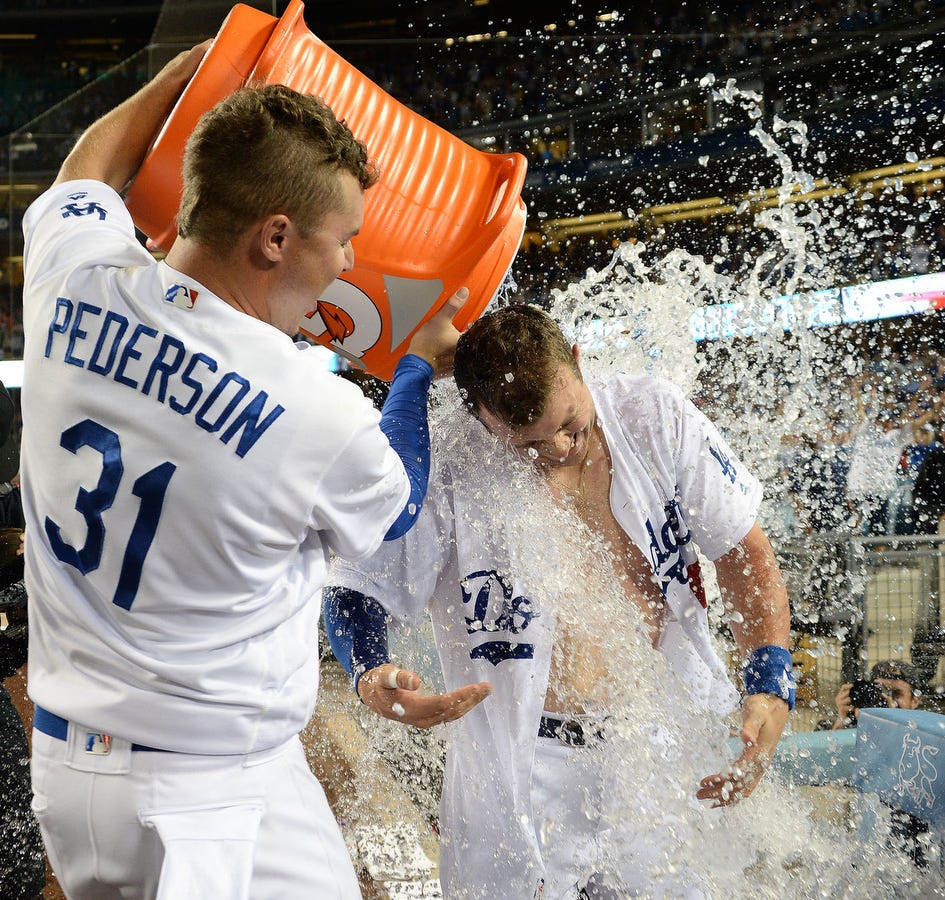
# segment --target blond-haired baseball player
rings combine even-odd
[[[349,855],[319,785],[308,769],[297,734],[312,714],[317,684],[316,621],[330,551],[356,559],[408,530],[421,506],[428,472],[425,398],[435,367],[448,364],[457,335],[450,319],[462,301],[458,295],[415,337],[392,382],[391,399],[381,417],[356,388],[333,375],[295,337],[299,323],[331,281],[354,265],[351,241],[363,223],[363,194],[376,178],[363,147],[320,100],[277,85],[238,90],[203,117],[187,144],[178,237],[164,261],[156,262],[138,239],[120,195],[207,48],[205,44],[177,57],[138,93],[89,128],[66,159],[54,184],[26,213],[22,475],[27,531],[26,569],[30,602],[29,693],[36,705],[33,766],[34,805],[54,869],[69,898],[249,898],[352,898],[360,895]]]

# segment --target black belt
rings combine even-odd
[[[61,717],[37,705],[34,710],[33,727],[37,730],[54,738],[65,741],[68,735],[68,720]],[[133,743],[130,748],[134,751],[170,752],[147,746]]]
[[[539,722],[538,737],[554,738],[569,746],[578,747],[586,746],[591,740],[604,740],[603,730],[599,724],[583,723],[577,720],[566,720],[544,715]]]

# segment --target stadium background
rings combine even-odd
[[[396,98],[481,149],[523,152],[531,162],[523,194],[529,213],[525,239],[513,269],[518,298],[547,304],[550,289],[571,285],[591,267],[604,267],[623,240],[645,245],[653,258],[680,247],[727,275],[749,267],[771,246],[758,214],[776,205],[830,209],[836,241],[818,246],[822,262],[807,284],[827,288],[939,273],[945,268],[945,44],[945,0],[823,0],[719,3],[615,4],[520,0],[403,0],[396,2],[313,0],[306,6],[307,27]],[[823,341],[837,350],[806,376],[822,385],[831,434],[798,434],[785,450],[774,484],[794,501],[782,529],[770,526],[790,584],[795,615],[795,659],[802,677],[799,727],[812,727],[830,713],[835,689],[878,659],[892,657],[919,663],[929,679],[925,706],[941,710],[944,679],[945,625],[938,587],[944,578],[941,537],[913,535],[906,510],[883,534],[863,537],[843,499],[836,475],[858,390],[880,386],[900,413],[921,411],[945,390],[945,337],[941,307],[916,315],[869,320],[825,328]],[[63,156],[86,125],[145,82],[174,53],[215,34],[232,4],[215,0],[113,3],[108,0],[0,0],[0,366],[21,356],[22,216],[27,206],[51,181]],[[774,135],[784,122],[800,122],[812,179],[785,195],[781,160],[758,146],[755,124]],[[711,413],[750,403],[751,386],[701,384],[694,395]],[[718,91],[729,82],[755,97],[750,106],[721,102]],[[718,342],[726,355],[753,354],[751,335]],[[843,371],[850,356],[869,377],[851,381]],[[279,16],[285,2],[247,4]],[[761,280],[785,276],[774,264]],[[908,506],[907,470],[901,495]]]

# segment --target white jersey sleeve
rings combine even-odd
[[[97,181],[79,180],[58,185],[39,197],[27,210],[23,224],[26,240],[24,251],[24,277],[27,282],[34,282],[38,277],[47,278],[88,266],[107,264],[113,266],[151,265],[155,260],[134,237],[134,224],[119,195],[110,187]],[[90,220],[94,223],[94,228],[87,227]]]
[[[678,391],[671,402],[679,406],[679,447],[677,457],[677,471],[679,475],[679,493],[696,543],[708,559],[714,560],[725,554],[743,539],[756,521],[762,497],[762,487],[759,481],[740,461],[711,421]]]
[[[317,502],[313,510],[312,529],[323,533],[328,544],[337,554],[350,559],[359,559],[372,553],[381,545],[385,534],[400,514],[409,497],[410,489],[402,463],[379,428],[380,414],[373,409],[358,419],[358,427],[351,429],[350,438],[320,482]],[[356,386],[349,385],[360,396],[351,398],[357,405],[365,398]]]
[[[748,532],[756,520],[762,496],[761,484],[737,458],[717,429],[674,384],[659,378],[618,376],[598,390],[609,417],[615,417],[635,452],[636,461],[645,467],[652,482],[662,488],[664,502],[675,498],[696,544],[707,558],[715,560],[733,548]]]
[[[350,588],[373,598],[390,614],[405,624],[415,624],[422,616],[429,602],[435,595],[443,573],[450,568],[455,553],[453,517],[449,511],[449,495],[432,477],[430,488],[416,523],[404,536],[396,540],[383,542],[375,554],[354,563],[340,558],[333,559],[327,584]]]

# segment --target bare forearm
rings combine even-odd
[[[770,645],[789,648],[790,632],[790,606],[785,584],[769,541],[756,524],[743,541],[715,563],[718,582],[730,626],[740,651],[747,655],[751,650]]]
[[[174,104],[193,75],[211,43],[207,42],[177,56],[137,93],[112,110],[87,129],[63,163],[55,183],[78,179],[91,179],[101,181],[120,191],[127,185],[139,168],[151,144]]]

